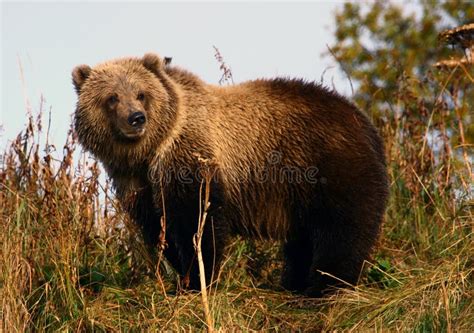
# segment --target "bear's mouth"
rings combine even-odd
[[[143,127],[139,127],[141,128],[134,128],[133,130],[129,131],[125,131],[124,130],[123,135],[126,136],[126,137],[131,139],[138,138],[144,135],[145,131],[145,128]]]
[[[145,132],[146,132],[145,127],[132,128],[128,127],[130,128],[124,129],[117,128],[115,132],[115,136],[117,140],[118,141],[124,143],[134,143],[138,141],[144,136]]]

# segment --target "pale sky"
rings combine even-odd
[[[84,63],[92,65],[114,58],[126,56],[140,56],[147,52],[153,52],[173,58],[173,63],[192,71],[211,83],[217,83],[222,74],[215,59],[213,45],[218,47],[226,62],[231,67],[235,83],[262,77],[288,76],[320,81],[322,73],[326,70],[324,78],[326,85],[332,86],[332,80],[338,91],[346,94],[350,93],[349,84],[343,77],[334,61],[328,57],[321,58],[321,54],[327,50],[326,45],[333,44],[334,10],[343,5],[339,2],[287,3],[208,3],[112,2],[79,3],[5,2],[1,3],[1,115],[0,122],[2,126],[0,150],[23,129],[25,121],[25,96],[30,102],[34,113],[38,112],[41,94],[46,100],[44,108],[46,115],[51,108],[52,120],[51,138],[61,151],[76,101],[76,96],[71,81],[71,72],[74,66]],[[21,78],[19,62],[23,69],[23,83]]]

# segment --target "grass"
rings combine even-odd
[[[357,288],[339,291],[326,299],[304,298],[282,291],[278,284],[281,258],[275,243],[237,239],[233,242],[218,281],[209,291],[210,313],[217,330],[332,331],[355,331],[474,332],[474,231],[472,161],[471,145],[452,141],[453,136],[460,137],[459,123],[447,117],[466,109],[468,105],[447,102],[452,96],[452,90],[442,90],[435,96],[416,93],[424,86],[415,82],[404,86],[395,112],[387,112],[374,121],[385,138],[391,183],[391,196],[380,243]],[[26,128],[3,153],[0,169],[0,268],[1,323],[3,332],[28,331],[105,331],[206,330],[200,293],[176,293],[176,277],[166,262],[155,270],[134,227],[115,200],[108,183],[100,180],[100,167],[96,162],[78,151],[74,132],[70,132],[60,159],[48,143],[47,133],[42,132],[41,109],[37,118],[30,116]],[[446,88],[454,77],[432,83]],[[428,133],[436,133],[436,146],[427,142]]]

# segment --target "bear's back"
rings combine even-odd
[[[208,116],[217,160],[230,166],[238,165],[250,168],[256,165],[264,165],[272,156],[279,155],[280,163],[302,168],[317,164],[329,155],[343,158],[347,160],[359,159],[365,156],[379,159],[382,149],[378,147],[381,143],[376,132],[366,116],[344,98],[317,85],[297,80],[276,79],[252,81],[228,88],[214,88],[216,97],[211,104]]]

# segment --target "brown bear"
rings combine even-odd
[[[128,58],[109,61],[92,68],[86,65],[76,67],[72,74],[78,100],[75,116],[75,127],[80,143],[102,162],[116,189],[117,196],[128,207],[131,217],[141,226],[146,243],[153,249],[157,244],[161,228],[160,218],[166,216],[166,257],[181,276],[188,276],[190,289],[199,289],[199,276],[193,244],[201,208],[200,157],[212,161],[215,171],[210,188],[210,203],[202,243],[207,282],[216,274],[229,238],[234,234],[282,241],[285,260],[282,281],[284,289],[320,297],[331,286],[337,285],[342,281],[355,284],[379,234],[388,195],[388,183],[382,140],[368,118],[343,97],[317,84],[295,79],[262,79],[224,87],[207,84],[191,73],[168,64],[157,55],[147,54],[142,58]]]

